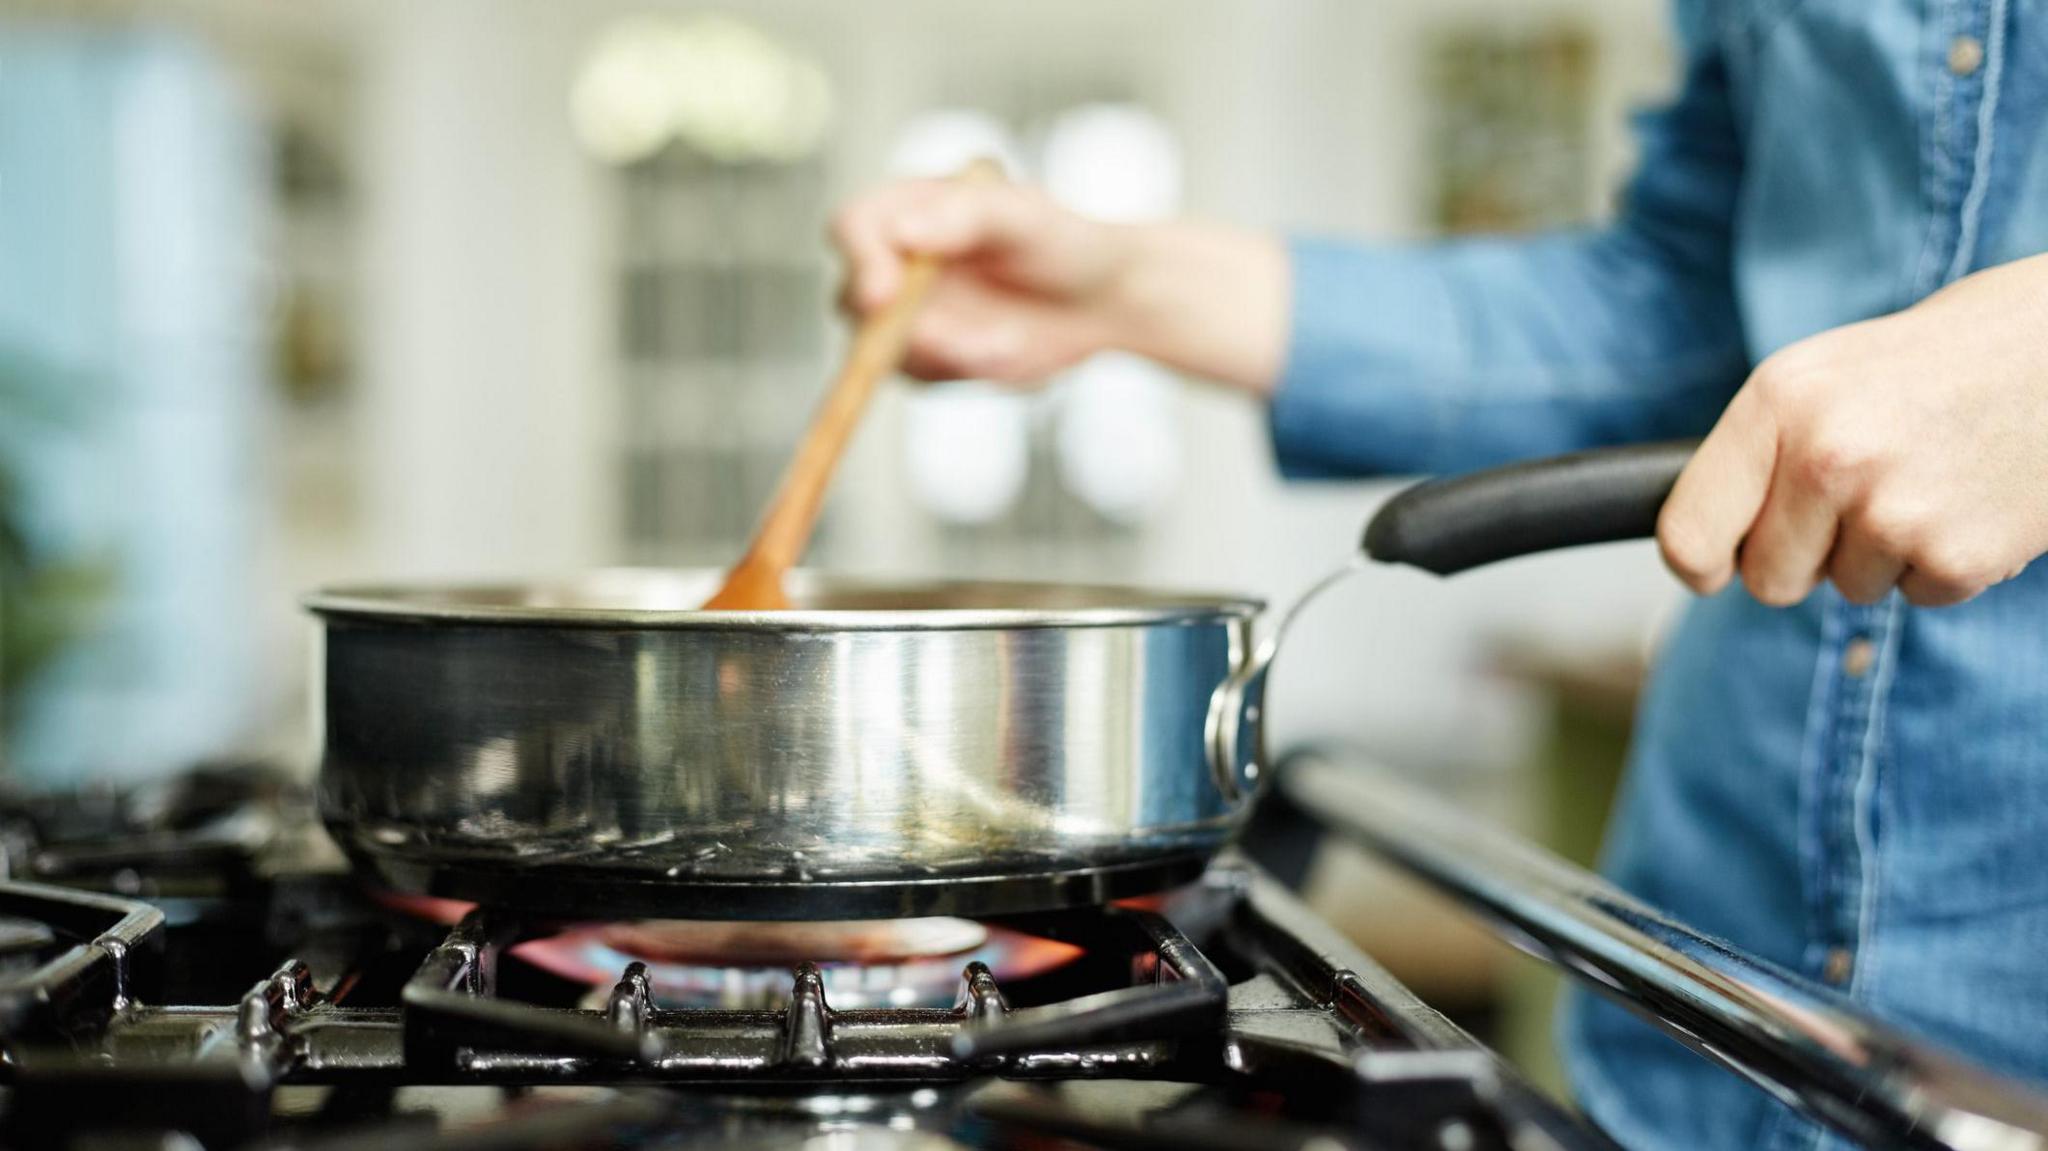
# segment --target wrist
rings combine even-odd
[[[1176,238],[1168,225],[1150,224],[1105,225],[1104,247],[1113,254],[1099,312],[1105,339],[1105,347],[1163,359],[1171,358],[1168,343],[1176,301],[1172,271],[1182,253],[1176,252]]]
[[[1288,256],[1282,244],[1270,235],[1198,224],[1113,225],[1115,235],[1107,240],[1115,269],[1102,306],[1104,346],[1137,353],[1181,370],[1264,395],[1272,390],[1284,355],[1290,295]]]

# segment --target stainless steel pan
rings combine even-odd
[[[1113,899],[1190,879],[1237,826],[1258,780],[1264,683],[1283,625],[1254,647],[1255,601],[1227,596],[1026,583],[875,584],[806,575],[790,613],[698,612],[719,572],[612,572],[557,586],[329,589],[307,601],[327,631],[321,811],[339,842],[368,874],[396,888],[564,914],[789,919],[1004,913]],[[1391,500],[1368,528],[1371,557],[1446,572],[1548,548],[1649,533],[1687,446],[1591,453],[1423,485]]]

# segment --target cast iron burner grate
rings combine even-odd
[[[30,883],[0,883],[0,922],[38,926],[0,964],[0,1141],[13,1145],[161,1144],[170,1132],[203,1145],[431,1147],[626,1146],[959,1147],[1060,1139],[1085,1146],[1357,1148],[1608,1147],[1344,942],[1254,866],[1230,857],[1154,911],[1114,906],[1030,917],[1006,925],[1080,947],[1080,960],[1005,987],[982,963],[965,964],[953,1007],[833,1009],[814,965],[797,965],[779,1011],[657,1006],[640,963],[625,966],[601,1007],[575,1006],[583,992],[501,959],[519,942],[553,928],[502,909],[476,909],[436,942],[421,926],[353,897],[354,914],[248,916],[267,926],[229,949],[202,935],[207,954],[175,962],[184,931],[149,904],[119,896]],[[239,997],[180,1003],[184,969],[241,964],[271,947],[283,960]],[[342,880],[273,883],[266,897],[277,905],[337,904]]]
[[[1171,1042],[1220,1033],[1230,991],[1223,973],[1167,920],[1150,912],[1111,907],[1046,918],[1033,932],[1078,943],[1095,952],[1133,956],[1132,984],[1032,1008],[1014,1009],[988,967],[978,961],[964,966],[957,1003],[950,1009],[876,1008],[836,1011],[829,1006],[819,968],[807,962],[795,968],[785,1010],[774,1012],[655,1008],[644,963],[627,964],[602,1010],[544,1008],[495,996],[496,958],[531,934],[516,917],[487,909],[472,911],[428,956],[402,991],[408,1049],[416,1067],[442,1067],[464,1078],[517,1082],[554,1075],[648,1077],[671,1083],[852,1085],[893,1082],[944,1082],[991,1074],[1032,1078],[1088,1076],[1155,1067],[1176,1054]],[[273,981],[294,982],[298,974],[282,971]]]

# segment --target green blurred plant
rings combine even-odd
[[[29,537],[24,491],[20,479],[20,447],[32,433],[49,433],[77,421],[83,398],[75,376],[26,356],[0,348],[0,426],[8,430],[0,434],[0,733],[4,731],[19,692],[70,643],[95,623],[114,583],[114,565],[100,558],[55,557],[42,554]]]

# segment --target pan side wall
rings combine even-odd
[[[1109,866],[1217,847],[1235,823],[1208,770],[1202,732],[1210,697],[1245,641],[1243,620],[1061,629],[799,632],[409,625],[337,620],[328,624],[322,814],[349,852],[449,867],[615,869],[620,875],[690,882],[903,880]]]

